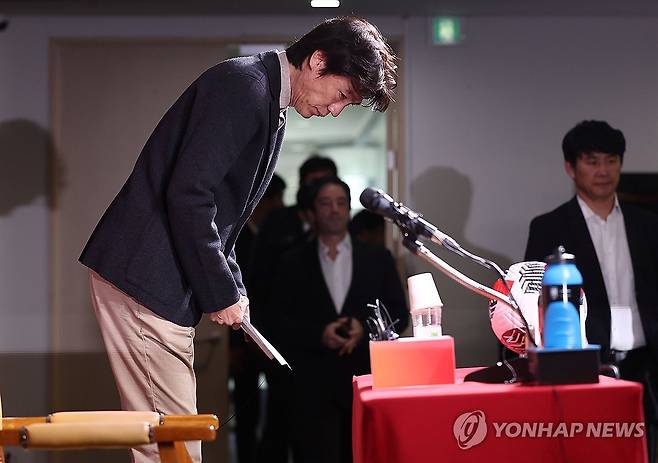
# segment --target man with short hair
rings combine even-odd
[[[347,105],[363,103],[383,112],[391,102],[395,79],[394,55],[377,29],[362,18],[345,17],[326,20],[290,46],[285,52],[272,51],[222,62],[203,73],[168,110],[145,145],[128,180],[104,214],[79,259],[89,268],[92,298],[124,410],[156,410],[169,414],[196,414],[196,389],[193,361],[194,327],[204,314],[217,323],[237,327],[248,314],[249,302],[233,249],[238,234],[262,196],[272,176],[283,137],[287,108],[291,106],[304,117],[332,115],[337,117]],[[157,452],[151,446],[134,450],[133,457],[140,461],[157,461]],[[200,442],[187,445],[194,461],[201,460]]]
[[[622,378],[643,383],[645,388],[645,414],[651,462],[655,459],[658,381],[658,216],[619,200],[616,194],[626,145],[623,133],[602,121],[587,120],[578,124],[566,134],[562,143],[565,170],[574,182],[577,196],[553,211],[532,219],[525,256],[525,260],[543,260],[559,245],[564,245],[567,251],[575,255],[577,265],[583,276],[583,285],[588,303],[586,330],[589,343],[602,345],[602,362],[618,364]]]
[[[306,199],[309,185],[318,178],[337,175],[337,167],[332,159],[317,154],[313,154],[303,162],[299,169],[299,184],[296,196],[296,204],[274,211],[263,224],[262,232],[256,245],[256,254],[255,271],[258,276],[257,280],[258,285],[268,285],[267,276],[277,267],[280,256],[291,248],[301,243],[311,235],[312,231],[310,222],[307,215],[308,204]]]
[[[311,184],[319,178],[338,175],[337,167],[335,163],[331,158],[323,156],[317,154],[313,154],[303,162],[299,169],[299,187],[296,196],[296,205],[289,207],[287,211],[290,225],[288,225],[290,230],[295,229],[299,235],[296,244],[300,243],[304,235],[307,237],[314,233],[312,220],[310,219],[308,211],[311,206],[308,199],[309,191]],[[275,218],[282,221],[287,217],[282,214]]]
[[[368,335],[365,331],[366,320],[373,312],[366,306],[380,299],[389,311],[392,320],[399,320],[395,327],[399,333],[408,325],[408,313],[404,293],[392,256],[387,249],[352,240],[348,232],[350,213],[350,189],[344,182],[335,177],[324,177],[313,184],[310,197],[317,238],[291,251],[282,260],[274,287],[273,303],[278,317],[278,325],[273,335],[293,368],[291,403],[293,412],[292,423],[293,454],[295,463],[351,463],[351,432],[352,376],[370,373]]]
[[[386,237],[385,230],[386,230],[384,217],[374,213],[366,209],[364,209],[355,215],[352,219],[349,226],[350,234],[357,239],[374,245],[385,246]]]

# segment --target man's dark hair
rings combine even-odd
[[[274,173],[268,186],[264,194],[264,198],[272,198],[283,194],[286,188],[286,184],[282,177]]]
[[[366,102],[366,106],[370,106],[377,111],[385,111],[389,104],[393,99],[393,91],[396,86],[396,57],[377,28],[362,18],[351,16],[346,16],[327,20],[317,26],[286,49],[287,58],[297,69],[301,69],[303,62],[317,50],[324,52],[326,56],[326,66],[322,74],[342,75],[351,78],[354,88]]]
[[[351,234],[358,235],[364,231],[373,231],[385,228],[385,219],[380,215],[364,209],[355,215],[350,222],[349,227]]]
[[[323,177],[316,180],[310,185],[309,184],[308,203],[309,209],[315,209],[315,201],[320,191],[325,185],[332,184],[338,185],[343,188],[346,194],[349,203],[351,203],[351,199],[350,190],[349,186],[343,181],[339,178],[335,176],[329,176],[327,177]]]
[[[310,198],[312,188],[312,184],[305,184],[300,186],[296,195],[296,204],[299,209],[304,210],[309,210],[313,208],[312,202]]]
[[[566,134],[562,143],[562,148],[565,160],[575,167],[577,157],[583,154],[588,154],[597,152],[620,156],[620,161],[623,161],[626,145],[625,139],[623,134],[620,130],[612,128],[606,121],[586,120],[579,123]]]
[[[329,171],[331,176],[337,176],[337,169],[336,165],[332,159],[315,154],[306,159],[299,169],[299,182],[301,186],[304,178],[309,174],[313,172],[324,171]]]

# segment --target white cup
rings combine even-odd
[[[409,303],[410,311],[432,307],[442,307],[443,305],[431,273],[421,273],[408,278]]]
[[[431,273],[424,273],[412,276],[408,278],[409,303],[413,326],[414,337],[423,338],[434,338],[442,335],[441,321],[442,303]]]

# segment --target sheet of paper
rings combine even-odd
[[[242,329],[249,337],[261,350],[270,359],[276,360],[280,365],[285,366],[292,370],[288,363],[284,358],[255,327],[252,326],[249,321],[245,319],[241,325]]]
[[[610,341],[611,349],[621,351],[626,351],[631,350],[634,342],[633,333],[631,308],[627,306],[611,306],[611,337]]]

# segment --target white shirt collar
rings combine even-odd
[[[576,195],[578,203],[580,207],[584,217],[586,221],[591,219],[593,217],[600,217],[594,213],[584,200],[578,195]],[[617,195],[615,195],[615,202],[613,208],[610,213],[608,217],[612,215],[621,213],[621,209],[619,203]]]
[[[289,67],[289,63],[285,51],[278,51],[277,54],[280,63],[281,75],[281,90],[279,104],[280,102],[280,109],[286,109],[290,105],[291,95],[290,71]]]
[[[344,238],[337,245],[338,255],[343,251],[351,251],[352,245],[350,234],[346,233]],[[321,239],[318,238],[319,248],[322,255],[327,256],[329,252],[329,247],[323,243]]]

